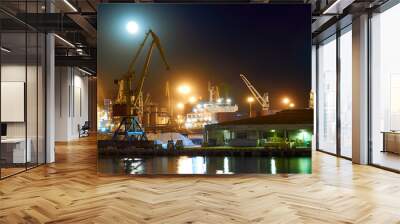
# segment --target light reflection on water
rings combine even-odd
[[[305,157],[236,157],[202,156],[189,157],[187,156],[173,156],[143,157],[122,157],[100,156],[98,162],[98,172],[108,174],[230,174],[253,173],[269,174],[290,173],[308,174],[311,173],[311,157]]]

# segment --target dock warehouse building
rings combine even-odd
[[[291,110],[284,110],[271,115],[250,118],[207,125],[205,128],[204,135],[205,145],[210,146],[222,146],[245,147],[257,147],[280,148],[311,148],[313,128],[313,109],[295,109]]]

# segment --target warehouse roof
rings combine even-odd
[[[249,125],[272,124],[313,124],[313,109],[292,109],[290,110],[284,110],[271,115],[262,116],[251,118],[229,121],[224,122],[215,124],[213,125],[223,126],[228,125]]]

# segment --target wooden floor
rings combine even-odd
[[[393,169],[398,170],[400,170],[400,155],[398,154],[393,153],[389,152],[383,152],[376,150],[373,155],[373,160],[374,164],[375,164]]]
[[[2,167],[1,169],[1,173],[2,177],[6,177],[17,173],[22,172],[26,170],[24,166],[24,168],[17,167],[19,168],[10,167],[12,168],[6,168]]]
[[[57,163],[43,166],[0,181],[0,223],[158,223],[375,223],[400,223],[400,175],[368,166],[353,165],[348,161],[317,152],[313,155],[313,175],[267,176],[203,177],[99,177],[96,172],[96,148],[94,140],[88,139],[83,141],[57,145]]]

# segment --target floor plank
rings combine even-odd
[[[354,165],[349,161],[318,152],[313,153],[313,175],[245,175],[230,177],[132,177],[118,176],[106,177],[97,175],[96,166],[96,146],[94,138],[87,138],[80,141],[71,142],[67,144],[56,144],[56,163],[40,167],[0,181],[0,223],[400,223],[400,175],[369,166]]]

